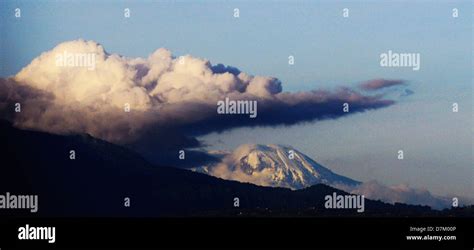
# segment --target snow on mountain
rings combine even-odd
[[[244,144],[240,146],[232,152],[223,157],[222,162],[214,165],[200,167],[193,170],[195,171],[208,174],[217,177],[243,182],[247,182],[263,186],[280,187],[284,187],[294,189],[299,189],[321,183],[333,186],[337,185],[350,186],[354,186],[361,183],[351,179],[334,173],[330,170],[322,166],[304,154],[289,146],[273,145]]]

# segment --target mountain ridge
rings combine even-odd
[[[23,194],[37,194],[39,198],[39,209],[37,214],[31,214],[25,211],[11,210],[0,210],[0,217],[9,216],[32,217],[36,216],[67,217],[75,216],[102,217],[221,216],[412,216],[435,216],[441,214],[425,206],[417,206],[401,204],[392,205],[378,201],[366,200],[364,214],[359,214],[353,210],[332,210],[324,209],[324,197],[336,191],[339,195],[348,193],[322,184],[295,191],[283,188],[262,187],[254,185],[225,180],[186,170],[167,167],[160,167],[150,164],[137,154],[126,148],[86,136],[73,136],[55,135],[42,132],[21,130],[3,122],[0,126],[0,135],[5,140],[0,141],[0,153],[4,163],[0,169],[0,191]],[[131,207],[124,207],[124,197],[131,197]],[[76,160],[69,159],[70,149],[76,150]],[[233,207],[235,197],[240,198],[240,207]]]

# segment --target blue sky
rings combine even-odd
[[[189,1],[11,1],[0,0],[1,31],[0,76],[13,75],[37,56],[61,42],[80,38],[98,41],[110,52],[132,57],[144,57],[161,47],[169,48],[176,56],[187,54],[208,59],[212,62],[231,65],[251,74],[273,76],[282,80],[285,92],[353,85],[373,78],[405,79],[415,94],[405,98],[397,98],[398,103],[388,108],[343,118],[283,128],[245,128],[201,137],[215,149],[230,149],[242,143],[276,143],[289,144],[337,172],[363,181],[375,179],[387,184],[405,183],[418,187],[425,187],[439,194],[457,194],[472,197],[473,184],[472,143],[473,139],[472,98],[472,16],[473,7],[470,1],[433,3],[422,1],[401,1],[393,2],[367,1],[356,2],[308,1],[201,1],[197,3]],[[421,53],[421,68],[418,72],[405,68],[383,68],[379,66],[379,54],[388,50]],[[403,161],[396,160],[396,152],[403,148],[407,158]],[[131,18],[126,20],[123,16],[123,8],[131,8]],[[460,113],[451,112],[452,102],[459,102]],[[22,12],[21,20],[13,17],[14,10],[17,6]],[[350,18],[342,18],[342,8],[350,8]],[[459,18],[451,18],[452,8],[459,8]],[[295,56],[295,65],[289,66],[287,62],[289,54]],[[240,18],[233,18],[233,8],[240,8]]]

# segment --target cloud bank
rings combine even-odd
[[[401,203],[419,205],[426,205],[436,209],[450,208],[452,201],[444,197],[438,197],[431,194],[428,190],[424,189],[414,188],[404,184],[389,186],[384,185],[374,180],[355,186],[336,186],[345,191],[356,194],[363,195],[367,198],[374,200],[379,200],[390,203]]]
[[[337,118],[352,113],[381,108],[394,104],[393,100],[384,99],[383,95],[365,95],[349,88],[342,87],[334,91],[319,90],[292,93],[284,92],[281,81],[274,77],[250,75],[234,67],[221,64],[213,65],[207,60],[190,56],[174,57],[169,50],[160,48],[146,58],[130,58],[106,52],[103,46],[93,41],[76,40],[62,43],[51,50],[41,54],[13,77],[0,79],[0,112],[2,117],[11,120],[17,127],[33,129],[59,134],[76,133],[88,133],[95,137],[116,143],[173,149],[181,147],[198,147],[199,143],[194,136],[241,126],[265,126],[288,125],[309,121]],[[226,98],[233,100],[256,100],[258,104],[258,116],[254,119],[240,115],[218,115],[216,111],[217,102]],[[80,65],[73,66],[77,61],[61,58],[61,65],[58,66],[58,55],[93,55],[94,61],[93,68]],[[342,106],[345,102],[350,105],[350,113],[344,113]],[[21,103],[21,113],[14,112],[15,103]],[[124,112],[125,105],[129,105],[130,112]]]

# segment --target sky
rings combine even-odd
[[[236,67],[250,74],[276,77],[282,82],[283,90],[293,92],[317,89],[333,89],[339,86],[354,86],[369,79],[403,79],[414,93],[409,96],[399,96],[405,88],[395,87],[389,95],[397,100],[396,105],[340,118],[284,127],[237,128],[220,133],[212,133],[198,138],[208,145],[207,149],[232,149],[243,143],[278,144],[291,145],[337,173],[362,181],[377,180],[388,185],[405,183],[415,187],[426,188],[436,194],[473,197],[473,147],[472,80],[473,64],[472,19],[473,7],[470,1],[432,3],[425,1],[364,1],[358,2],[306,1],[159,1],[0,1],[0,77],[15,75],[33,59],[62,42],[80,38],[99,42],[109,52],[131,57],[146,57],[158,48],[165,47],[178,56],[187,54]],[[379,55],[389,50],[421,54],[421,66],[419,72],[408,68],[384,68],[379,66]],[[403,161],[397,160],[397,152],[402,148],[406,154]],[[453,102],[459,103],[459,112],[454,114],[450,108]],[[131,9],[131,18],[123,18],[124,7]],[[21,8],[21,20],[14,17],[14,8]],[[349,8],[349,18],[342,18],[342,8]],[[459,8],[459,18],[452,18],[452,8]],[[295,56],[295,65],[288,65],[288,55]],[[234,8],[239,8],[240,18],[233,18]]]

